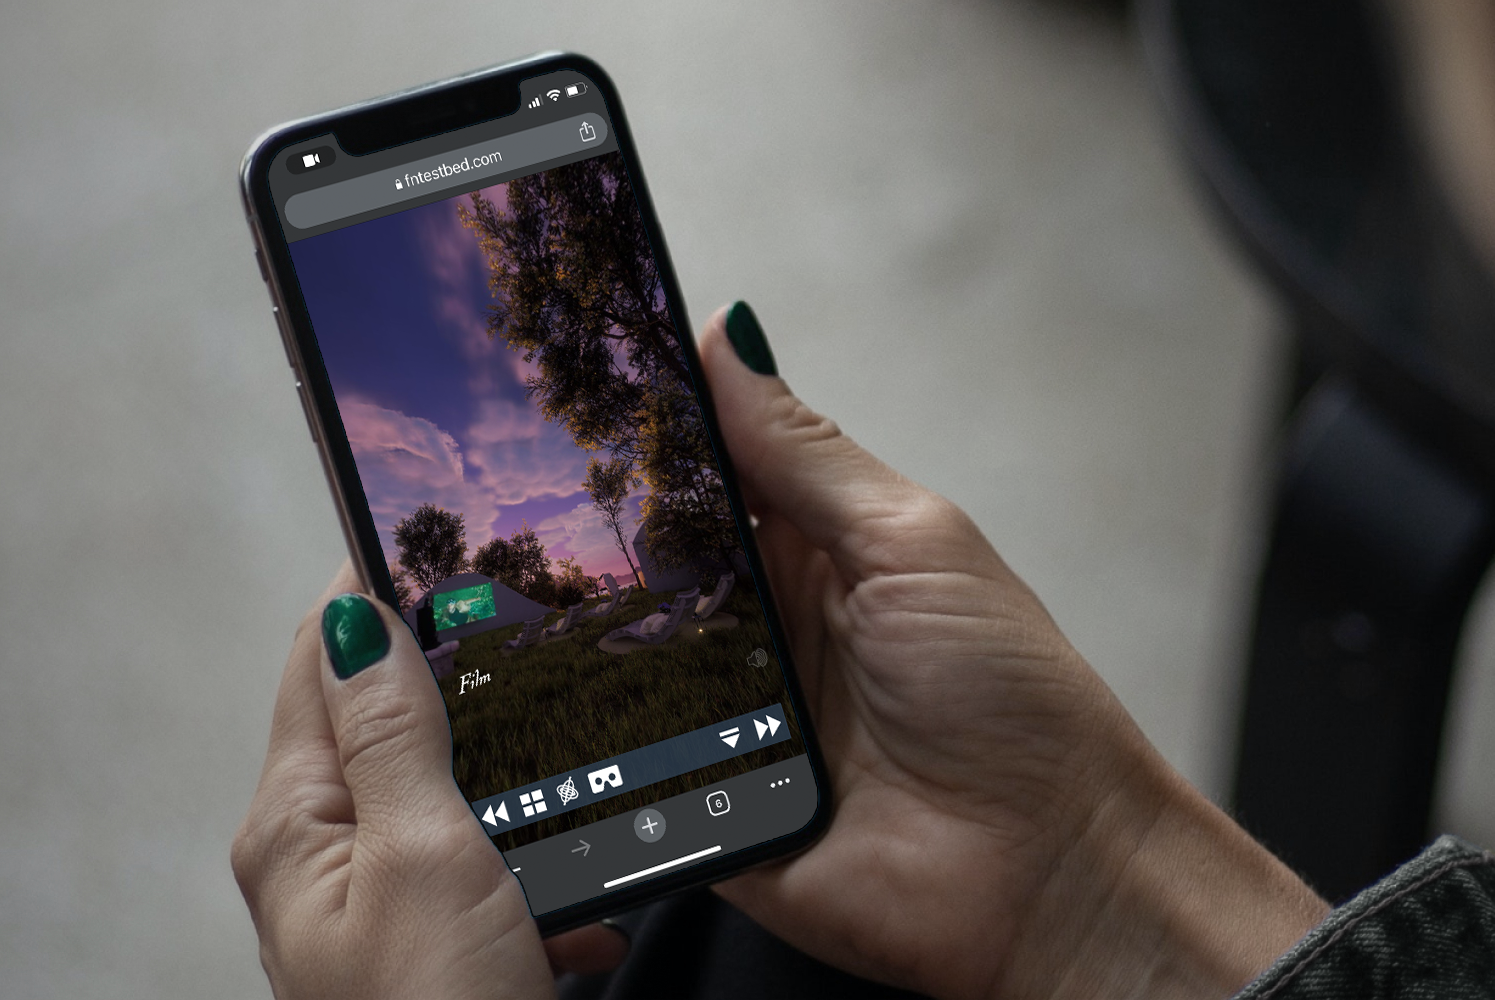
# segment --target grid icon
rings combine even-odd
[[[520,802],[523,808],[524,816],[531,817],[539,813],[547,812],[547,804],[543,799],[544,794],[543,789],[537,789],[532,792],[520,794]]]

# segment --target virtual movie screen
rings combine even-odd
[[[495,607],[493,586],[490,582],[437,594],[432,602],[434,625],[437,630],[445,630],[495,617],[497,613]]]
[[[641,786],[629,765],[597,763],[789,700],[679,339],[691,334],[677,327],[620,154],[606,154],[295,242],[292,257],[402,611],[427,650],[451,717],[456,781],[472,803],[546,780],[547,796],[492,802],[487,828],[502,849],[515,847],[804,753],[795,718],[768,719],[712,742],[727,758]]]

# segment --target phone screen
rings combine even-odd
[[[668,300],[663,270],[603,100],[585,77],[563,73],[530,86],[517,115],[374,157],[351,158],[329,138],[292,145],[272,167],[270,179],[299,290],[402,613],[432,664],[451,721],[455,782],[521,882],[536,916],[659,878],[801,830],[817,812],[817,788],[766,611],[730,502],[682,341],[691,335]]]

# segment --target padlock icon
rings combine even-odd
[[[589,122],[583,122],[579,130],[580,135],[583,142],[589,142],[594,140],[598,137],[595,129]]]

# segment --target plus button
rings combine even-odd
[[[646,808],[635,814],[632,824],[634,832],[639,839],[647,843],[653,843],[659,841],[667,832],[667,822],[665,816],[657,810],[652,808]]]

